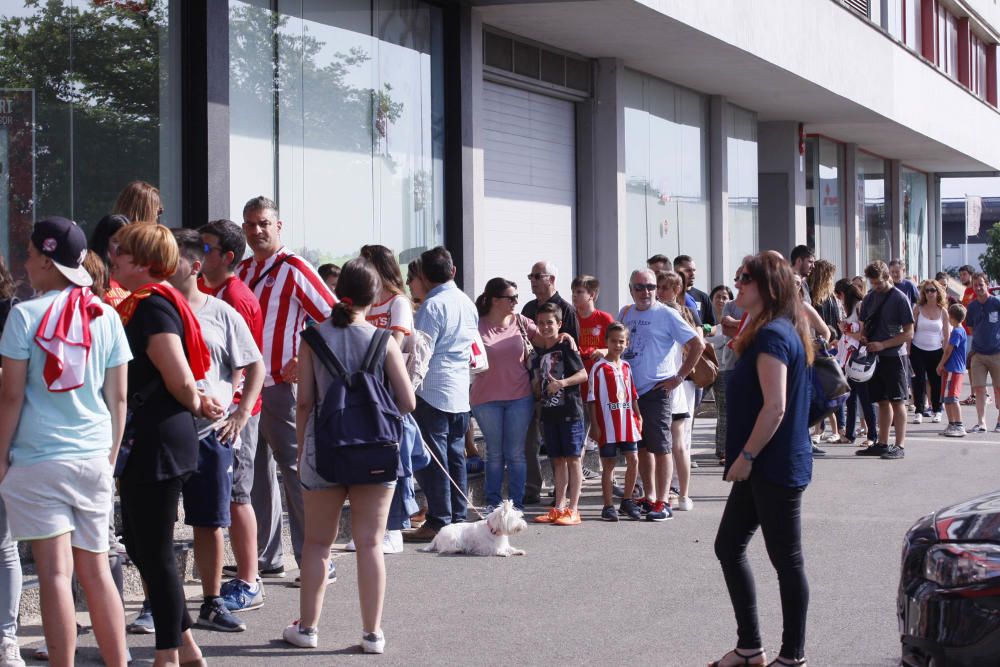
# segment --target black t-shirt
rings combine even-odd
[[[575,385],[563,389],[551,396],[545,391],[550,376],[558,381],[571,376],[585,367],[578,352],[572,349],[568,342],[558,342],[552,347],[542,350],[536,358],[533,371],[540,384],[541,392],[541,420],[545,422],[573,421],[583,419],[583,410],[580,392],[581,385]]]
[[[124,329],[134,358],[129,364],[128,373],[129,396],[139,393],[148,397],[139,405],[132,406],[132,426],[135,430],[135,441],[124,471],[124,478],[129,481],[159,481],[178,477],[195,471],[197,467],[198,439],[193,415],[168,392],[160,374],[148,356],[147,349],[150,336],[166,333],[178,335],[183,342],[183,321],[174,306],[166,299],[156,294],[141,300]]]
[[[694,287],[692,287],[688,292],[697,304],[699,310],[695,314],[699,316],[700,320],[705,324],[714,325],[716,324],[710,298],[706,293]]]
[[[560,333],[568,333],[579,344],[579,325],[575,310],[571,304],[567,302],[557,292],[545,302],[557,304],[561,308],[562,314],[562,323],[560,329]],[[539,304],[537,299],[533,299],[524,305],[521,312],[526,317],[530,318],[533,322],[536,320]]]
[[[866,332],[868,340],[874,342],[882,342],[894,337],[901,333],[905,326],[914,323],[913,312],[906,296],[897,288],[891,288],[886,292],[871,291],[864,297],[859,314],[862,321],[867,322],[872,315],[876,315],[871,331]],[[897,345],[878,352],[879,356],[905,356],[905,350],[902,345]]]

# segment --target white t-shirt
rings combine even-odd
[[[622,358],[629,362],[639,396],[649,392],[656,384],[676,375],[678,368],[670,354],[675,345],[682,346],[698,334],[686,323],[678,311],[659,302],[653,302],[647,310],[641,311],[633,305],[622,310],[618,319],[628,327],[630,333],[628,346]]]
[[[411,303],[404,295],[394,295],[385,302],[371,306],[365,320],[376,327],[401,332],[406,337],[401,348],[406,353],[409,349],[410,337],[414,327],[413,308]]]

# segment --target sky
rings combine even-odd
[[[961,199],[967,195],[987,197],[1000,197],[1000,178],[995,177],[991,178],[946,178],[941,180],[941,199]]]

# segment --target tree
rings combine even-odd
[[[987,232],[988,240],[986,252],[979,257],[979,262],[982,269],[990,279],[992,283],[1000,282],[1000,221],[988,229]]]

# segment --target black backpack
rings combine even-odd
[[[399,446],[403,433],[403,420],[382,378],[375,375],[378,362],[384,358],[390,331],[382,329],[377,330],[371,341],[359,370],[350,374],[314,327],[308,327],[300,334],[332,378],[323,395],[322,405],[316,409],[314,424],[316,471],[327,482],[346,485],[378,483],[396,480],[399,463]]]

